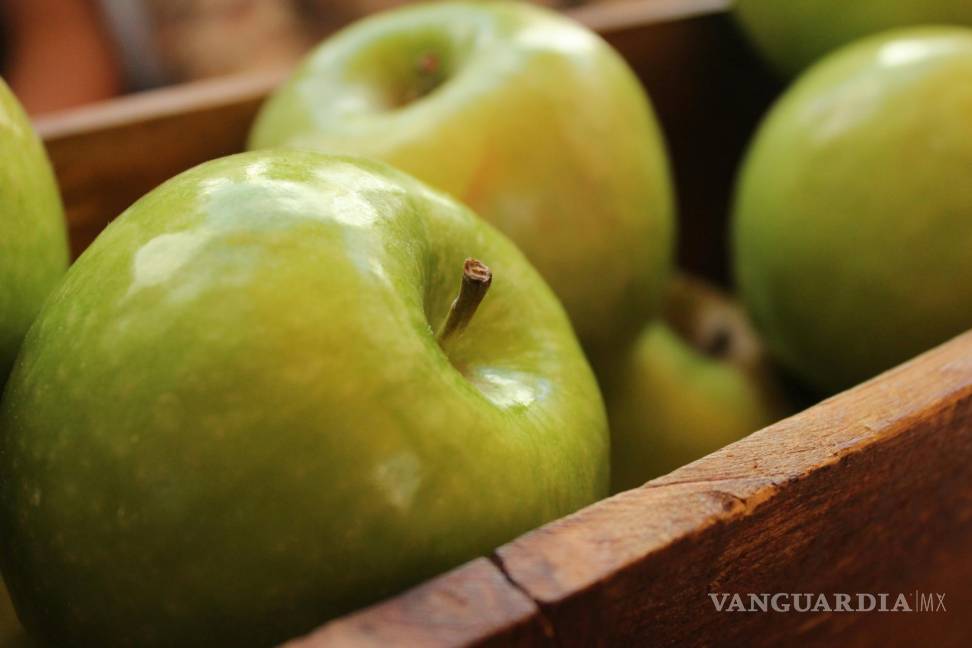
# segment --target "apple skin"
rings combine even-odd
[[[9,372],[22,339],[48,294],[66,270],[68,263],[67,237],[63,212],[57,185],[44,149],[21,106],[6,84],[0,79],[0,202],[0,390]]]
[[[626,344],[657,309],[673,255],[673,198],[665,146],[650,104],[637,78],[616,52],[589,30],[551,11],[516,2],[446,2],[406,7],[361,21],[323,43],[261,109],[250,136],[250,147],[295,146],[381,159],[456,197],[513,239],[560,297],[585,348],[594,356]],[[434,61],[434,72],[423,72],[423,62]]]
[[[972,26],[972,3],[965,0],[735,0],[733,15],[762,53],[776,69],[787,76],[794,76],[829,52],[862,37],[890,29],[919,25],[950,24]]]
[[[513,244],[466,208],[383,164],[281,149],[231,156],[188,170],[142,198],[110,225],[72,267],[27,334],[0,411],[0,534],[3,572],[25,627],[54,645],[129,646],[264,646],[298,635],[328,618],[385,597],[602,497],[608,489],[608,438],[602,399],[566,315],[550,289]],[[493,286],[466,330],[440,347],[433,333],[457,291],[465,257],[476,257],[493,267]]]
[[[666,302],[665,317],[647,325],[622,364],[612,374],[613,380],[605,389],[612,440],[612,493],[634,488],[738,440],[794,412],[759,339],[751,327],[740,305],[721,292],[698,279],[680,275],[673,280]]]
[[[827,394],[849,387],[972,327],[972,151],[972,30],[961,28],[921,28],[872,37],[833,54],[811,69],[778,101],[760,127],[745,160],[737,186],[733,218],[734,271],[740,294],[755,324],[778,361],[818,393]]]

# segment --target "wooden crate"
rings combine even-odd
[[[622,493],[534,531],[392,599],[328,623],[292,646],[310,648],[334,645],[684,645],[689,646],[836,645],[971,645],[972,637],[972,455],[972,336],[969,332],[889,372],[635,490]],[[735,167],[757,119],[780,88],[740,40],[725,12],[726,0],[648,0],[599,4],[576,11],[573,16],[597,30],[627,58],[649,90],[665,130],[673,160],[680,202],[682,265],[720,281],[726,276],[725,237],[727,205]],[[79,253],[115,215],[160,182],[202,161],[242,150],[248,127],[264,95],[285,76],[283,71],[195,84],[133,96],[37,121],[64,191],[74,252]],[[947,612],[881,613],[716,612],[708,593],[888,593],[913,593],[944,593]]]

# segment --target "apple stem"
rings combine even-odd
[[[452,303],[447,316],[435,337],[440,345],[450,338],[458,334],[468,325],[490,287],[492,279],[492,272],[486,265],[474,258],[468,258],[464,261],[462,278],[458,295]]]

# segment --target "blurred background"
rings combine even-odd
[[[40,115],[131,92],[181,82],[263,68],[273,68],[293,63],[311,46],[329,33],[363,15],[408,3],[404,0],[0,0],[0,71],[31,115]],[[532,0],[539,4],[559,8],[606,2],[627,2],[632,0]]]

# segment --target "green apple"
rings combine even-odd
[[[777,69],[787,75],[794,75],[831,51],[861,37],[890,29],[917,25],[940,24],[952,24],[972,26],[972,3],[968,0],[735,0],[734,16],[760,50]]]
[[[762,345],[740,306],[719,291],[697,279],[679,275],[670,286],[664,317],[647,325],[624,362],[615,371],[605,389],[612,439],[612,491],[630,489],[712,452],[792,413]]]
[[[67,268],[68,254],[65,223],[57,185],[43,147],[21,106],[4,82],[0,79],[0,391],[13,362],[22,339],[45,298]]]
[[[795,374],[821,392],[833,392],[852,385],[972,327],[972,31],[964,28],[921,28],[872,37],[833,54],[812,69],[779,100],[761,126],[741,171],[734,208],[733,240],[736,278],[745,304],[774,355]]]
[[[519,2],[445,2],[408,7],[364,20],[324,42],[262,108],[251,133],[250,147],[295,146],[382,159],[461,200],[513,239],[544,277],[562,301],[583,344],[594,355],[602,349],[611,350],[629,340],[658,306],[673,250],[673,199],[664,145],[652,109],[636,77],[617,54],[593,33],[556,13]]]
[[[0,533],[3,572],[23,623],[53,645],[130,646],[265,646],[295,636],[332,616],[380,599],[604,496],[609,485],[606,416],[597,386],[563,309],[540,276],[512,243],[463,206],[383,164],[281,149],[233,156],[190,169],[142,198],[108,227],[72,267],[28,332],[0,410]]]

